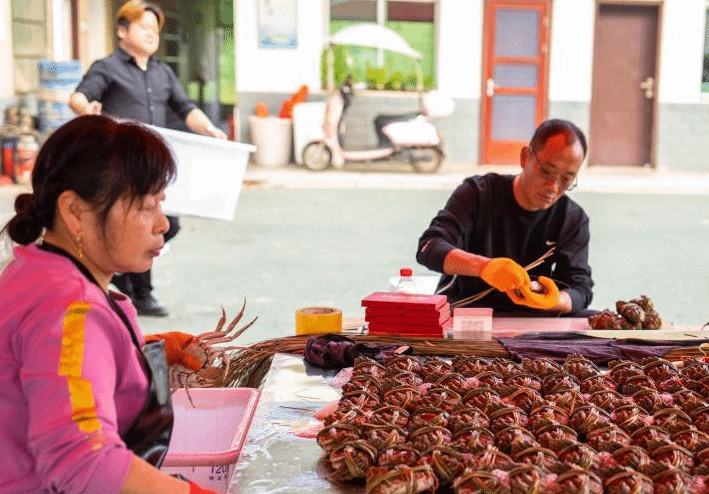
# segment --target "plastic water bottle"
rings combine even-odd
[[[414,294],[418,293],[416,286],[412,277],[412,268],[401,268],[399,280],[396,287],[396,293],[410,293]]]

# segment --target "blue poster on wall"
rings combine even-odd
[[[258,26],[259,48],[267,48],[297,49],[296,0],[258,0]]]

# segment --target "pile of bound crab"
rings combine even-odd
[[[593,329],[607,329],[614,330],[631,329],[635,330],[646,329],[660,329],[662,326],[662,320],[658,312],[655,310],[653,302],[644,294],[639,297],[628,302],[621,300],[616,301],[616,312],[606,309],[599,313],[588,318],[589,325]]]
[[[652,494],[709,493],[709,363],[691,359],[679,365],[655,356],[638,362],[621,360],[611,361],[606,372],[581,355],[568,355],[563,365],[548,359],[523,359],[521,363],[501,358],[492,360],[460,355],[450,362],[436,357],[389,356],[383,365],[366,357],[357,358],[336,410],[325,419],[325,425],[316,438],[324,452],[331,482],[351,484],[365,482],[366,494],[406,494],[422,492],[453,492],[457,494],[515,494],[542,492],[564,494]]]

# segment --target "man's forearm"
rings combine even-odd
[[[70,108],[78,115],[83,115],[87,113],[87,109],[90,103],[87,97],[83,93],[75,92],[70,95],[69,104]]]
[[[451,275],[480,276],[480,272],[484,266],[490,259],[486,257],[470,253],[460,249],[453,249],[445,257],[443,265],[443,273]]]
[[[571,312],[572,308],[572,301],[570,296],[565,290],[559,290],[559,302],[554,306],[549,311],[563,314]]]
[[[189,112],[185,120],[187,127],[194,132],[202,135],[224,139],[226,137],[221,129],[220,129],[214,125],[204,112],[197,108],[195,108]]]

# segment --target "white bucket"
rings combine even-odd
[[[251,115],[249,119],[252,143],[256,146],[256,150],[253,156],[254,162],[258,165],[266,167],[278,167],[287,165],[290,161],[292,142],[292,119],[275,117],[271,116],[267,117],[260,117]]]

